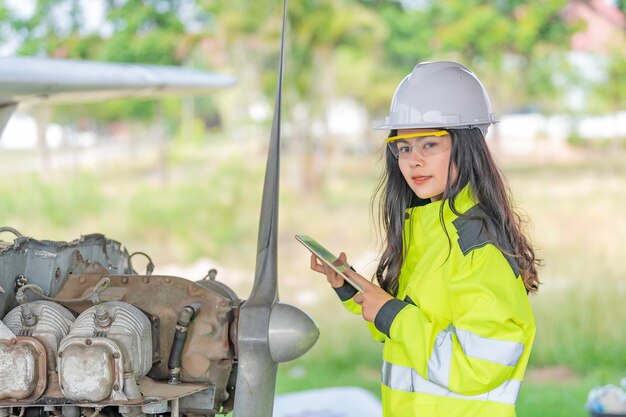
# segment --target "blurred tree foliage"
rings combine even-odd
[[[566,60],[571,35],[583,27],[563,22],[562,13],[568,0],[494,0],[291,0],[289,4],[285,84],[286,115],[302,141],[303,155],[332,153],[334,139],[328,137],[328,108],[340,97],[351,97],[364,105],[373,120],[384,116],[395,86],[420,60],[458,59],[474,70],[485,83],[498,113],[532,108],[548,112],[565,110],[562,91],[573,79]],[[5,40],[18,38],[18,54],[114,61],[193,66],[237,75],[240,81],[237,91],[218,106],[231,127],[250,123],[251,108],[260,103],[270,110],[273,103],[280,35],[282,2],[274,0],[32,0],[37,3],[32,14],[21,14],[7,2],[0,3],[0,36]],[[104,120],[127,118],[150,120],[155,117],[155,102],[124,101],[95,106],[82,106],[63,113],[70,118],[93,114]],[[98,2],[104,7],[104,18],[99,28],[87,28],[85,8]],[[178,118],[179,100],[173,99],[161,112],[170,119]],[[311,166],[321,161],[304,161],[310,176],[314,176]],[[610,68],[621,78],[620,60]],[[215,111],[213,105],[202,106]]]
[[[289,3],[288,66],[286,87],[295,102],[306,106],[311,114],[318,114],[338,95],[354,96],[375,113],[383,113],[389,101],[389,92],[417,61],[447,58],[462,60],[487,82],[500,111],[539,103],[549,110],[559,107],[552,102],[561,83],[555,75],[564,73],[563,52],[567,51],[570,37],[578,27],[566,25],[559,16],[568,0],[546,0],[530,2],[519,0],[438,0],[389,1],[385,0],[294,0]],[[101,0],[34,0],[36,4],[32,15],[21,15],[7,2],[0,4],[0,14],[4,22],[3,37],[17,36],[20,41],[19,54],[112,61],[180,65],[189,62],[203,41],[212,42],[228,57],[226,62],[200,61],[201,66],[247,72],[255,90],[250,94],[271,97],[274,86],[280,24],[281,2],[274,0]],[[105,11],[100,31],[87,31],[85,23],[86,9],[95,1],[101,1]],[[140,118],[151,117],[153,112],[144,105],[112,112]]]
[[[613,48],[606,60],[606,67],[605,76],[602,80],[594,82],[591,90],[592,94],[589,106],[591,111],[600,113],[609,112],[616,112],[623,111],[626,107],[626,53],[624,53],[626,45],[623,41],[621,46]]]
[[[361,0],[379,11],[391,33],[385,44],[388,61],[405,73],[416,61],[440,59],[456,59],[466,64],[476,72],[486,85],[495,108],[500,112],[507,112],[530,106],[541,106],[544,111],[557,111],[562,98],[559,88],[565,85],[558,80],[568,76],[565,54],[568,50],[570,37],[579,27],[566,25],[560,15],[568,0],[525,1],[515,0],[484,1],[478,0],[460,1],[456,0],[414,1],[412,9],[407,10],[399,3],[380,0],[374,1]]]
[[[61,58],[168,65],[183,65],[197,44],[203,37],[199,34],[189,33],[179,13],[182,6],[191,0],[101,0],[104,10],[104,20],[99,28],[106,27],[107,31],[86,31],[86,7],[93,6],[94,0],[85,1],[73,0],[35,0],[33,15],[20,13],[20,8],[11,7],[8,3],[0,3],[0,16],[4,16],[3,39],[10,37],[18,38],[21,43],[17,54]],[[106,105],[65,106],[65,111],[56,112],[63,120],[74,119],[92,115],[102,122],[124,119],[150,120],[156,116],[156,102],[147,100],[112,101]],[[170,117],[180,117],[175,113]]]

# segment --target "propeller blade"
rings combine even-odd
[[[238,357],[234,407],[234,417],[272,417],[276,381],[277,363],[294,359],[302,355],[312,347],[319,337],[319,330],[311,318],[298,308],[287,304],[278,303],[277,270],[278,189],[279,183],[279,157],[282,83],[286,18],[286,0],[284,2],[278,81],[275,106],[265,178],[258,239],[257,260],[254,285],[249,298],[240,307],[237,339]]]
[[[277,364],[272,358],[269,339],[270,317],[271,311],[278,298],[277,285],[277,237],[278,215],[279,152],[283,63],[286,14],[286,0],[283,0],[283,17],[277,88],[273,121],[264,183],[257,249],[257,259],[254,284],[250,296],[240,308],[238,328],[238,359],[234,406],[233,413],[235,417],[271,417],[273,412]]]
[[[287,0],[283,1],[283,15],[277,89],[276,93],[274,113],[264,182],[257,248],[257,259],[254,285],[248,301],[254,304],[268,304],[278,300],[277,276],[277,240],[280,155],[281,112],[285,31],[286,19],[286,8]]]

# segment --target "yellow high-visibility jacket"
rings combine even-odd
[[[408,210],[405,226],[407,250],[399,279],[399,288],[396,298],[385,303],[369,327],[375,339],[384,342],[382,377],[382,400],[384,416],[402,417],[417,416],[437,417],[515,416],[515,404],[528,361],[535,333],[535,325],[526,291],[515,260],[498,249],[493,242],[506,249],[510,247],[506,238],[493,236],[490,221],[477,204],[468,186],[456,198],[455,207],[463,216],[454,215],[448,203],[435,202]],[[361,314],[361,307],[352,300],[356,290],[346,284],[337,291],[345,307],[353,313]],[[440,208],[444,203],[443,220],[449,236],[449,241],[440,222]]]

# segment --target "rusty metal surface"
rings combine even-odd
[[[147,377],[141,378],[138,384],[144,398],[143,404],[154,401],[170,400],[176,398],[181,398],[206,389],[211,385],[207,383],[191,383],[169,384],[165,382],[159,382]]]
[[[168,370],[166,359],[154,364],[148,376],[141,378],[138,385],[143,398],[129,399],[124,396],[123,349],[96,352],[92,350],[102,368],[86,370],[85,365],[76,363],[91,357],[87,347],[107,346],[116,342],[104,338],[98,343],[98,337],[64,338],[58,349],[57,359],[59,374],[50,369],[50,374],[46,373],[46,348],[33,337],[43,355],[39,363],[41,367],[36,390],[33,394],[22,399],[0,399],[0,406],[57,406],[136,406],[152,402],[184,397],[211,387],[215,404],[219,404],[228,398],[227,387],[234,360],[234,350],[229,335],[235,309],[230,300],[208,289],[182,278],[166,276],[108,275],[99,265],[92,264],[84,269],[85,273],[71,276],[55,297],[65,299],[79,298],[90,291],[104,275],[110,277],[112,286],[102,293],[102,301],[117,300],[136,306],[153,322],[158,321],[158,340],[152,341],[151,346],[160,346],[159,352],[150,358],[169,358],[178,313],[187,305],[194,304],[199,311],[189,327],[189,333],[182,356],[182,384],[171,385],[167,383]],[[77,379],[105,374],[105,381],[97,380],[97,385],[103,389],[100,393],[83,395],[87,384]],[[64,305],[79,314],[92,307],[90,302]],[[107,376],[107,366],[114,368],[108,381]],[[207,396],[205,403],[211,402]],[[114,389],[117,384],[120,391]]]
[[[109,276],[111,284],[109,288],[102,293],[103,300],[116,299],[132,304],[160,319],[160,358],[168,358],[172,343],[178,312],[188,305],[199,304],[198,313],[189,328],[189,334],[183,351],[182,366],[182,382],[209,381],[217,385],[227,379],[233,360],[233,352],[229,339],[229,326],[232,319],[232,305],[230,300],[188,280],[182,278],[169,276],[157,276],[85,274],[72,277],[58,293],[58,298],[77,298],[88,292],[104,276]],[[153,367],[148,376],[156,380],[167,379],[168,370],[166,361],[162,361]],[[90,307],[89,303],[71,304],[72,309],[81,312]]]
[[[70,400],[64,397],[61,392],[57,382],[53,378],[49,378],[49,386],[44,395],[36,401],[30,398],[19,401],[14,401],[0,400],[0,407],[30,406],[35,405],[39,406],[44,405],[54,405],[92,407],[121,406],[136,406],[159,401],[170,400],[185,397],[207,389],[212,385],[208,383],[183,383],[172,385],[165,382],[155,381],[148,377],[143,377],[138,382],[138,387],[144,397],[140,399],[128,400],[115,400],[109,399],[97,403],[86,401],[79,402]],[[55,377],[57,373],[52,373]]]
[[[42,395],[46,388],[47,379],[46,350],[42,343],[35,338],[24,336],[18,336],[13,339],[7,340],[0,340],[0,374],[0,400],[13,400],[34,401]]]

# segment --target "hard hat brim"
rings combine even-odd
[[[485,121],[480,121],[470,124],[465,123],[453,124],[422,123],[420,124],[411,123],[407,124],[384,124],[374,127],[374,130],[389,130],[412,129],[425,128],[444,129],[468,129],[476,127],[494,124],[499,122],[499,120],[487,120]]]

